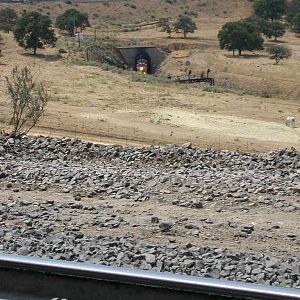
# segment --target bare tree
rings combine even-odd
[[[37,124],[44,113],[48,102],[51,97],[49,93],[45,82],[38,82],[35,78],[29,67],[18,68],[17,66],[12,70],[10,78],[5,76],[7,93],[9,97],[12,110],[12,117],[9,124],[13,126],[13,131],[27,133]]]

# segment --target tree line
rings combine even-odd
[[[0,9],[0,30],[8,33],[12,31],[15,39],[20,46],[26,49],[33,49],[33,54],[37,54],[37,49],[42,48],[47,45],[50,46],[54,46],[57,40],[50,17],[47,15],[43,15],[36,11],[24,11],[19,17],[13,9],[9,8]],[[71,36],[75,35],[75,30],[78,29],[82,30],[88,26],[90,26],[87,14],[74,9],[68,9],[56,18],[55,26],[59,29],[66,31]],[[0,43],[2,39],[0,34]]]
[[[274,38],[275,41],[285,34],[287,28],[289,27],[296,33],[300,33],[300,0],[293,0],[289,1],[285,0],[255,0],[253,6],[253,16],[234,22],[227,22],[218,33],[219,44],[221,49],[225,49],[233,52],[233,56],[237,50],[240,56],[243,51],[263,50],[264,37],[269,39]],[[286,47],[279,45],[273,45],[267,49],[273,59],[275,59],[277,64],[281,59],[291,57],[291,51]]]

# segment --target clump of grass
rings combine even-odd
[[[161,122],[161,117],[159,116],[157,116],[150,119],[150,121],[151,123],[156,124],[160,124]]]
[[[218,93],[222,93],[233,92],[230,89],[218,86],[207,86],[202,89],[207,92]]]
[[[135,72],[133,72],[131,77],[132,81],[139,82],[152,82],[154,78],[150,75],[146,74],[142,74]]]
[[[266,90],[265,90],[261,92],[260,96],[264,98],[272,98],[272,95],[270,91]]]

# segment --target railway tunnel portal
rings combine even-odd
[[[145,74],[152,74],[156,72],[160,64],[165,60],[166,56],[164,52],[160,49],[156,47],[119,47],[118,49],[124,61],[127,65],[129,69]]]

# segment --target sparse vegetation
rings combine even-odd
[[[288,48],[284,46],[280,45],[273,45],[269,47],[268,47],[267,51],[269,54],[271,59],[275,60],[275,64],[277,65],[281,60],[290,58],[292,54],[292,51]]]
[[[50,99],[50,95],[48,91],[47,86],[44,82],[37,82],[31,70],[27,67],[20,68],[14,67],[10,77],[5,77],[6,83],[7,94],[9,97],[12,114],[10,125],[12,125],[14,132],[23,132],[28,133],[33,127],[37,125],[40,119],[43,115],[48,102]]]
[[[24,12],[21,17],[17,19],[16,25],[13,30],[14,37],[20,46],[26,49],[33,49],[33,54],[36,55],[37,48],[42,48],[46,45],[54,46],[56,41],[57,40],[53,29],[52,28],[51,21],[49,17],[41,14],[38,12],[31,11],[29,12]]]

